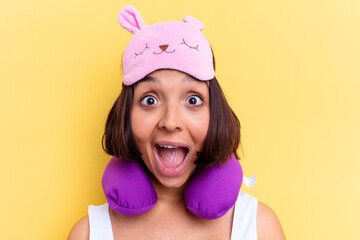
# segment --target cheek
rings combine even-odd
[[[151,139],[153,131],[155,124],[155,118],[150,115],[146,114],[145,113],[141,111],[137,111],[135,107],[131,113],[131,121],[132,131],[134,138],[135,142],[143,160],[148,169],[152,172],[153,167],[151,163]]]
[[[150,138],[154,127],[154,119],[150,116],[145,114],[141,111],[137,110],[136,107],[131,111],[131,123],[133,135],[136,143],[140,151],[140,152],[145,153],[143,152],[146,148],[146,144],[149,143]]]
[[[190,120],[188,125],[191,130],[192,135],[194,139],[197,143],[201,143],[201,147],[206,137],[208,131],[210,118],[208,110],[203,113],[198,115],[193,115],[189,117]]]

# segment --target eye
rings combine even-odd
[[[202,104],[202,98],[196,95],[192,95],[194,96],[190,96],[189,99],[188,97],[186,101],[188,104],[198,106]]]
[[[198,45],[195,47],[193,47],[189,45],[185,42],[184,38],[183,37],[183,42],[180,44],[184,44],[191,49],[197,49],[195,50],[199,51],[198,48],[199,45]]]
[[[136,53],[135,51],[135,58],[140,55],[142,55],[142,53],[144,53],[146,49],[150,49],[149,48],[147,43],[144,49],[144,50],[139,53]]]
[[[141,104],[148,106],[150,106],[158,103],[157,99],[155,97],[151,96],[146,96],[141,99]]]

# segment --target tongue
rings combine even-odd
[[[176,148],[172,149],[160,147],[157,147],[160,159],[165,166],[165,167],[170,169],[175,168],[180,165],[183,160],[184,160],[186,153],[184,148]]]

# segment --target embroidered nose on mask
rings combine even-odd
[[[167,49],[169,45],[159,45],[159,47],[162,51],[166,51],[166,49]]]
[[[153,54],[158,55],[162,54],[163,53],[173,53],[177,50],[175,49],[172,51],[166,51],[169,46],[168,44],[166,45],[159,45],[159,47],[161,50],[161,52],[153,52]]]

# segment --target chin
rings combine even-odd
[[[178,178],[167,178],[169,177],[163,178],[157,178],[158,182],[163,186],[167,188],[180,188],[184,186],[186,184],[189,177],[189,175],[186,179],[184,176],[182,176]]]

